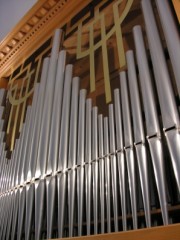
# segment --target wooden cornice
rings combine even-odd
[[[0,44],[0,78],[9,76],[12,72],[14,70],[23,63],[24,60],[26,59],[39,47],[52,35],[55,29],[61,27],[66,23],[71,20],[73,16],[74,16],[90,2],[90,0],[39,0],[30,10]]]

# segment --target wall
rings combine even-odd
[[[26,13],[35,3],[38,0],[0,0],[0,42],[5,37],[18,22]]]

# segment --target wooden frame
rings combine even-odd
[[[150,228],[148,229],[143,229],[130,231],[124,232],[115,233],[99,235],[94,235],[83,237],[65,238],[67,240],[71,240],[69,239],[76,240],[179,240],[180,238],[180,224],[175,224],[173,225],[163,226]]]

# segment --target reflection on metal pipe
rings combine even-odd
[[[34,119],[34,123],[33,127],[31,131],[31,137],[27,154],[28,157],[29,155],[29,166],[27,163],[27,168],[25,168],[25,179],[28,181],[35,177],[36,165],[37,156],[39,140],[40,130],[42,115],[44,101],[46,88],[47,75],[48,71],[49,62],[49,58],[45,58],[43,62],[42,72],[41,77],[41,82],[40,87],[36,113]]]
[[[59,142],[60,142],[59,148],[58,165],[58,171],[63,171],[58,178],[58,203],[59,201],[58,210],[58,237],[62,237],[63,232],[64,216],[65,199],[66,195],[65,196],[66,188],[66,173],[63,172],[66,171],[67,166],[68,154],[68,149],[69,129],[69,124],[70,106],[71,92],[72,72],[72,65],[68,65],[66,66],[65,75],[65,81],[63,97],[62,116],[61,123],[60,138]]]
[[[155,77],[158,94],[160,105],[161,110],[164,129],[167,129],[172,127],[175,126],[178,128],[180,124],[177,108],[176,106],[172,88],[170,81],[169,74],[167,68],[163,51],[156,24],[151,4],[149,0],[142,0],[141,5],[142,3],[142,7],[146,28],[146,32],[147,34],[150,51]]]
[[[104,151],[103,140],[104,136],[103,132],[103,117],[104,116],[100,115],[98,117],[98,135],[99,157],[99,172],[100,190],[100,197],[99,195],[100,203],[100,210],[101,234],[103,234],[105,230],[105,197],[104,199],[105,193],[105,181],[104,170],[105,172],[104,163]]]
[[[145,136],[143,126],[143,122],[142,118],[140,100],[138,88],[137,78],[135,68],[134,58],[133,53],[132,51],[128,51],[126,54],[127,63],[128,69],[128,79],[130,91],[130,95],[132,110],[133,123],[134,137],[135,145],[137,156],[138,164],[140,179],[142,193],[144,206],[146,223],[147,227],[151,226],[150,205],[150,200],[149,202],[150,197],[148,179],[147,157],[145,143]]]
[[[131,204],[132,212],[133,224],[133,228],[137,230],[138,225],[137,220],[137,205],[136,192],[136,188],[135,181],[136,183],[135,171],[135,167],[134,156],[133,145],[132,134],[130,117],[129,104],[128,94],[127,87],[127,82],[125,72],[121,72],[120,75],[121,95],[122,106],[123,120],[124,137],[125,141],[125,148],[127,165],[128,175],[129,185]]]
[[[57,168],[57,162],[58,152],[60,125],[61,114],[62,96],[64,81],[65,61],[66,57],[66,53],[65,51],[61,51],[59,55],[57,66],[57,70],[55,84],[54,96],[52,108],[53,108],[52,113],[51,125],[50,125],[49,146],[48,156],[47,167],[47,173],[45,174],[49,174],[53,173],[54,174]],[[56,186],[56,182],[54,177],[50,178],[52,179],[47,180],[47,233],[47,237],[50,238],[52,237],[52,228],[54,213],[55,192]]]
[[[160,129],[158,121],[158,117],[154,98],[152,84],[149,70],[148,65],[142,33],[140,26],[136,26],[133,30],[134,37],[135,43],[138,66],[140,77],[140,81],[142,90],[143,102],[145,111],[146,125],[147,132],[148,136],[148,142],[150,146],[150,150],[152,158],[153,167],[155,174],[155,178],[158,191],[159,198],[163,216],[166,225],[167,223],[167,200],[164,192],[165,188],[165,182],[161,181],[161,179],[165,179],[164,172],[163,154],[162,149],[162,143],[160,137]],[[160,168],[158,167],[158,163],[161,163],[162,167]],[[159,182],[158,176],[162,175]],[[157,153],[157,147],[155,144],[159,145]],[[150,143],[153,142],[154,144]],[[161,194],[162,191],[162,196]]]
[[[14,203],[15,195],[14,191],[11,191],[11,200],[9,212],[8,225],[7,226],[6,239],[10,239],[10,234],[12,226],[13,212]]]
[[[98,109],[97,107],[93,107],[92,112],[92,158],[93,162],[92,165],[93,189],[93,208],[94,226],[94,234],[97,234],[98,232],[98,161],[97,163],[98,155],[98,132],[97,128],[98,114]]]
[[[125,162],[123,144],[123,140],[122,123],[121,108],[120,104],[120,100],[119,89],[115,89],[114,92],[114,97],[115,115],[116,133],[116,143],[118,152],[117,153],[118,169],[119,175],[120,193],[121,200],[122,218],[123,230],[126,231],[127,229],[126,210],[126,199],[125,180]]]
[[[180,194],[180,146],[180,132],[178,130],[174,129],[171,130],[166,132],[165,133],[165,134],[167,141],[171,157],[173,167],[174,171],[174,174],[176,179],[179,192]]]
[[[35,183],[35,239],[40,239],[41,235],[42,222],[44,210],[44,203],[45,185],[45,180],[43,179],[39,180],[38,179]]]
[[[146,123],[146,128],[147,136],[149,137],[155,135],[160,135],[160,126],[159,126],[157,110],[155,101],[153,88],[151,78],[151,76],[148,64],[146,52],[144,43],[143,38],[142,31],[140,26],[135,26],[133,29],[134,42],[135,42],[136,55],[138,64],[139,76],[142,92],[143,102],[145,115]]]
[[[58,194],[58,237],[61,238],[63,237],[64,227],[64,217],[65,207],[64,209],[66,198],[66,191],[65,187],[67,182],[66,179],[66,173],[64,172],[57,174],[57,178]]]
[[[19,205],[18,210],[19,208],[18,217],[18,224],[17,235],[17,239],[20,240],[22,235],[22,231],[24,219],[25,203],[26,194],[26,190],[25,187],[21,187],[19,190],[20,195],[19,198]]]
[[[71,91],[72,74],[73,66],[71,65],[67,65],[65,71],[65,81],[63,97],[62,115],[60,133],[60,137],[59,141],[60,143],[59,147],[58,166],[58,171],[62,171],[62,170],[66,169],[67,165],[68,154],[68,150],[69,124],[70,107]]]
[[[91,148],[92,150],[91,142],[92,136],[91,129],[92,131],[91,124],[91,120],[92,114],[91,116],[92,106],[92,101],[91,99],[87,99],[86,102],[86,128],[85,126],[86,131],[86,135],[85,150],[85,162],[87,162],[87,164],[85,166],[85,183],[86,207],[86,213],[87,235],[90,235],[91,231],[90,232],[91,215],[91,181],[91,158]]]
[[[68,168],[71,168],[72,170],[68,172],[68,192],[69,212],[69,237],[73,236],[74,211],[75,191],[75,181],[76,171],[74,168],[76,164],[76,155],[77,149],[76,145],[77,141],[77,136],[78,116],[78,104],[79,84],[79,80],[81,80],[77,77],[74,77],[72,83],[72,90],[71,105],[70,120],[70,124],[69,143],[68,162]]]
[[[180,39],[179,34],[177,30],[176,25],[174,21],[174,18],[173,13],[170,8],[169,4],[167,0],[161,1],[156,1],[155,0],[160,18],[162,24],[163,30],[167,44],[168,49],[175,77],[178,91],[178,92],[180,96],[180,69],[179,65],[180,59]]]
[[[161,141],[157,138],[149,138],[148,140],[152,157],[152,161],[154,169],[154,171],[157,187],[158,192],[159,196],[160,204],[162,212],[163,221],[164,225],[167,225],[168,223],[168,218],[167,201],[166,197],[165,180],[164,167],[163,158],[163,154]]]
[[[47,203],[47,239],[52,238],[53,222],[54,216],[55,202],[55,198],[56,182],[56,177],[54,176],[48,176],[46,179],[46,191],[47,197],[46,195]]]
[[[56,76],[57,63],[59,50],[59,45],[62,33],[61,29],[57,29],[54,35],[53,42],[49,64],[48,74],[47,79],[47,83],[44,101],[41,124],[40,129],[39,145],[37,158],[36,173],[35,177],[38,178],[41,176],[43,177],[46,173],[48,152],[48,148],[50,131],[53,101],[54,95],[55,84]]]
[[[111,195],[111,190],[110,185],[111,187],[110,178],[110,167],[109,150],[109,130],[108,119],[106,116],[104,119],[104,145],[105,163],[105,193],[106,203],[106,207],[107,217],[106,215],[107,221],[107,232],[110,233],[111,231],[111,199],[110,201]]]
[[[59,135],[60,131],[61,117],[62,105],[63,97],[62,99],[63,93],[65,68],[66,52],[64,51],[60,51],[57,66],[57,70],[55,84],[54,97],[53,101],[52,118],[50,131],[49,142],[48,160],[47,169],[47,174],[53,173],[54,174],[57,169],[58,148],[59,142]]]
[[[118,212],[117,195],[117,172],[116,155],[114,154],[116,150],[115,145],[115,137],[114,120],[114,115],[113,106],[111,103],[109,106],[109,130],[110,136],[109,140],[110,144],[110,158],[111,168],[112,186],[113,200],[113,204],[114,222],[114,227],[116,233],[118,230]]]
[[[79,109],[78,128],[78,137],[77,156],[77,165],[81,165],[79,166],[81,167],[77,168],[77,189],[78,209],[78,236],[81,236],[82,234],[82,230],[83,210],[83,205],[84,185],[84,165],[83,167],[84,161],[84,157],[85,147],[84,149],[85,143],[85,105],[86,93],[87,93],[85,89],[81,89],[83,90],[80,90],[79,103]]]
[[[18,210],[19,194],[19,189],[15,189],[15,196],[13,210],[13,218],[12,225],[11,236],[11,240],[14,240],[15,239],[15,235],[17,223]]]
[[[34,199],[35,194],[34,183],[30,183],[32,184],[27,184],[26,187],[26,208],[25,225],[25,240],[29,240],[30,239],[30,235],[32,220],[32,214]]]

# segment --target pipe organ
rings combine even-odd
[[[180,122],[179,118],[180,70],[179,66],[180,58],[180,38],[167,0],[155,0],[152,5],[150,0],[141,0],[141,9],[144,19],[145,29],[138,25],[133,26],[130,33],[133,37],[134,49],[128,49],[125,53],[126,68],[119,70],[118,77],[116,83],[119,86],[112,89],[112,101],[106,104],[107,114],[103,114],[89,97],[87,89],[81,88],[81,78],[74,75],[74,65],[67,61],[69,57],[65,48],[60,48],[63,44],[62,30],[56,29],[53,37],[51,53],[43,59],[40,80],[35,83],[31,105],[27,107],[25,116],[19,136],[16,140],[9,160],[7,156],[7,148],[4,140],[5,136],[4,119],[3,115],[4,109],[3,102],[8,96],[5,89],[0,89],[0,215],[0,239],[42,239],[71,237],[123,231],[179,223],[180,195]],[[167,62],[153,10],[153,6],[157,6],[157,12],[167,46],[168,55],[174,76],[173,82],[168,68]]]

